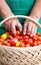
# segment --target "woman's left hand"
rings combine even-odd
[[[27,34],[31,36],[31,37],[34,36],[35,36],[37,30],[37,26],[29,20],[26,20],[24,24],[24,29],[23,34]]]

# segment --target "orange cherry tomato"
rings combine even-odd
[[[41,41],[41,36],[39,36],[38,39],[39,40]]]
[[[6,46],[10,46],[10,43],[7,43]]]
[[[38,45],[40,45],[41,43],[41,41],[38,40]]]
[[[35,40],[33,43],[33,46],[37,46],[38,44],[37,40],[36,42]]]
[[[20,47],[26,47],[24,42],[20,41]]]
[[[16,35],[20,35],[20,31],[16,31]]]
[[[26,47],[30,47],[30,44],[26,44]]]

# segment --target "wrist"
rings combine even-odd
[[[11,12],[2,12],[1,10],[1,14],[3,18],[10,17],[8,16],[12,16],[15,15]]]
[[[37,21],[40,19],[40,16],[38,16],[35,14],[30,14],[30,18],[31,17]]]

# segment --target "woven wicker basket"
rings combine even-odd
[[[41,65],[41,45],[33,47],[20,48],[18,47],[12,47],[0,45],[0,65]],[[41,29],[41,26],[38,22],[37,24],[37,20],[36,22],[33,18],[26,16],[16,15],[18,16],[11,16],[3,20],[0,24],[0,26],[6,21],[9,19],[18,17],[19,18],[27,18],[33,21],[33,23],[40,27]]]

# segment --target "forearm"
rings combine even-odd
[[[5,18],[11,15],[12,15],[12,13],[9,7],[5,1],[6,0],[0,0],[0,9],[2,17]]]
[[[37,20],[40,18],[41,14],[41,0],[36,0],[36,2],[33,9],[32,10],[30,16]]]

